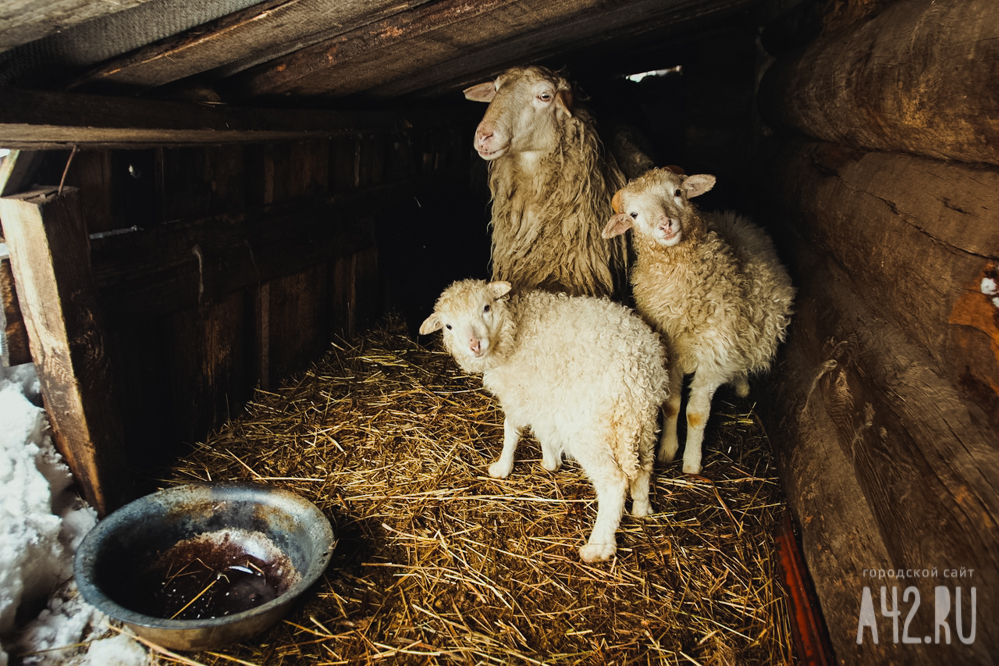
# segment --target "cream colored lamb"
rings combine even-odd
[[[658,408],[666,398],[667,379],[664,352],[658,336],[631,310],[606,298],[576,297],[533,290],[510,296],[511,284],[504,281],[463,280],[450,285],[437,300],[434,312],[421,324],[421,335],[443,329],[443,343],[464,371],[482,374],[484,386],[498,398],[505,415],[503,448],[500,458],[489,467],[491,477],[506,478],[512,471],[516,446],[524,429],[530,427],[541,445],[544,468],[553,472],[561,466],[563,452],[577,460],[597,491],[598,510],[593,530],[579,554],[585,562],[610,560],[616,550],[615,536],[629,491],[632,498],[632,515],[640,517],[650,513],[649,486],[653,465]]]
[[[700,473],[702,441],[713,395],[722,384],[733,383],[740,398],[749,394],[748,374],[768,369],[789,323],[795,290],[767,235],[746,218],[731,212],[702,214],[689,200],[710,190],[716,184],[714,175],[685,175],[669,169],[655,169],[631,181],[613,197],[614,214],[602,233],[608,239],[633,229],[637,258],[631,277],[637,309],[650,324],[664,335],[669,357],[670,397],[664,408],[663,427],[658,455],[659,461],[672,461],[679,447],[677,428],[684,374],[693,374],[686,413],[687,431],[682,471],[689,474]]]

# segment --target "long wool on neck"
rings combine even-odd
[[[591,117],[584,109],[578,109],[575,115],[559,125],[562,133],[557,142],[557,149],[535,161],[516,155],[501,157],[490,164],[490,183],[493,199],[492,219],[493,229],[492,262],[494,280],[509,280],[520,290],[538,288],[578,295],[612,295],[619,286],[616,278],[627,271],[624,238],[609,242],[600,237],[604,222],[611,213],[610,200],[613,193],[624,184],[624,178],[610,155],[602,159],[603,151]]]

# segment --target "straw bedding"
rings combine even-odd
[[[641,520],[625,515],[619,531],[617,559],[589,566],[577,557],[595,517],[595,492],[571,460],[554,474],[540,467],[540,449],[530,436],[522,441],[513,473],[505,480],[491,479],[485,470],[502,448],[502,414],[477,377],[465,376],[435,340],[425,349],[408,338],[400,321],[390,318],[355,343],[337,342],[322,360],[275,392],[258,391],[245,414],[209,437],[175,467],[167,485],[210,480],[254,480],[285,487],[311,500],[329,516],[339,540],[331,564],[316,588],[280,625],[245,644],[189,656],[201,664],[315,665],[368,663],[629,664],[783,664],[792,662],[787,606],[776,577],[777,566],[771,534],[785,507],[765,436],[748,403],[728,404],[718,395],[707,435],[704,478],[683,476],[678,463],[656,469],[651,496],[654,515]]]

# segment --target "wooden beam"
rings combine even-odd
[[[118,0],[111,2],[104,0],[5,0],[0,6],[0,52],[6,51],[15,47],[64,30],[73,26],[102,16],[141,5],[151,0]]]
[[[884,151],[909,152],[937,158],[999,165],[999,115],[997,111],[996,82],[999,77],[999,4],[993,0],[907,0],[895,3],[860,28],[844,36],[815,42],[799,57],[779,60],[763,76],[759,95],[761,111],[771,125],[789,127],[817,139]]]
[[[220,71],[222,76],[260,64],[406,10],[416,3],[400,4],[394,0],[371,0],[330,3],[326,0],[268,0],[158,42],[104,64],[78,78],[70,85],[70,89],[87,89],[97,85],[101,89],[111,86],[139,91],[169,83],[210,70]]]
[[[44,158],[44,152],[12,150],[7,156],[0,161],[0,197],[7,196],[14,194],[30,187]]]
[[[637,2],[617,3],[612,7],[594,6],[574,14],[525,26],[513,23],[515,30],[492,35],[492,39],[475,39],[476,33],[465,28],[429,35],[425,41],[447,43],[452,52],[434,62],[432,67],[424,66],[375,84],[363,83],[357,89],[367,99],[389,99],[404,95],[435,97],[451,94],[458,98],[464,88],[489,79],[510,66],[555,61],[558,68],[565,64],[565,51],[571,51],[576,59],[585,60],[588,65],[595,61],[601,66],[618,63],[625,57],[633,58],[644,48],[653,50],[660,60],[665,48],[681,48],[684,43],[699,34],[696,30],[703,25],[735,15],[755,4],[757,0],[721,0],[709,3],[665,3],[658,0],[642,0]],[[386,67],[401,55],[398,50],[386,49],[373,61],[359,65],[356,74],[351,67],[340,67],[336,71],[340,81],[367,81],[371,68]],[[569,73],[577,80],[585,74],[603,76],[597,72],[585,72],[574,69]],[[613,44],[614,38],[626,40],[627,50]]]
[[[391,96],[432,86],[438,94],[445,83],[460,90],[460,82],[488,68],[491,75],[511,64],[526,64],[558,53],[569,47],[575,49],[607,40],[615,33],[630,36],[710,16],[716,18],[749,7],[756,0],[719,0],[709,3],[664,3],[658,0],[627,0],[610,7],[599,0],[529,0],[525,2],[489,0],[471,4],[460,0],[439,0],[361,27],[221,81],[219,87],[234,97],[283,94],[340,96],[379,89],[373,97]]]
[[[288,110],[203,105],[199,104],[8,89],[0,89],[0,146],[32,150],[64,148],[75,145],[92,148],[117,147],[133,148],[150,146],[269,141],[393,130],[403,128],[404,120],[397,114],[373,111],[350,113],[332,111]]]
[[[58,450],[65,458],[85,499],[103,516],[132,498],[132,482],[127,469],[122,424],[115,395],[94,280],[91,271],[87,230],[81,214],[78,191],[69,187],[60,195],[54,187],[0,198],[0,214],[18,287],[18,297],[29,336],[30,345]]]

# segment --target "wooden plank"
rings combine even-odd
[[[27,151],[13,150],[0,161],[0,197],[9,196],[30,188],[36,175],[44,160],[44,154],[36,151]]]
[[[514,4],[511,0],[483,0],[471,4],[464,0],[438,0],[372,23],[300,50],[224,81],[224,90],[241,97],[268,94],[296,93],[301,94],[315,94],[317,89],[301,82],[316,73],[330,85],[341,76],[332,74],[331,67],[341,72],[345,64],[357,59],[371,59],[373,54],[389,45],[408,42],[416,37],[452,24],[464,22]],[[417,49],[409,51],[407,60],[399,61],[382,74],[389,79],[397,69],[415,71],[428,64],[423,58],[423,54]],[[337,85],[335,91],[326,86],[317,92],[331,94],[335,92],[353,92],[347,88]]]
[[[891,320],[928,354],[935,367],[963,388],[967,398],[999,423],[999,312],[981,290],[982,279],[999,265],[999,226],[995,222],[995,211],[999,209],[999,170],[906,155],[853,150],[826,143],[791,140],[771,143],[762,163],[761,188],[788,219],[798,220],[797,231],[849,269],[856,280],[864,284],[861,296],[884,317]]]
[[[86,500],[103,516],[131,498],[132,484],[125,461],[123,433],[98,302],[96,286],[91,270],[87,232],[80,211],[78,191],[68,187],[60,196],[54,188],[0,198],[0,213],[18,287],[18,297],[27,327],[33,357],[58,448],[66,460]]]
[[[362,113],[227,107],[172,102],[33,91],[6,88],[0,90],[0,145],[21,149],[46,149],[73,146],[137,148],[147,146],[233,143],[296,139],[401,129],[405,123],[402,117],[390,112],[367,111]]]
[[[349,255],[374,244],[373,229],[366,213],[412,194],[405,182],[354,193],[259,209],[92,238],[93,271],[108,318],[146,317],[207,304],[231,292],[298,273],[333,257]]]
[[[26,328],[17,298],[16,287],[9,255],[4,244],[0,243],[0,304],[2,308],[0,312],[0,361],[6,367],[32,362]]]
[[[908,342],[902,330],[863,303],[864,282],[854,282],[833,259],[816,254],[806,240],[788,236],[800,274],[798,306],[784,360],[774,371],[772,412],[781,416],[767,429],[777,444],[786,489],[802,525],[805,546],[838,658],[848,663],[987,663],[999,638],[999,628],[984,619],[999,613],[999,443],[996,432],[970,409],[947,378],[934,372],[923,351]],[[953,639],[949,646],[922,639],[934,635],[933,612],[915,613],[907,635],[919,645],[891,641],[891,621],[877,613],[882,641],[874,646],[869,631],[863,644],[856,644],[864,586],[877,596],[881,585],[896,587],[900,600],[904,587],[915,586],[928,608],[932,609],[936,586],[945,586],[951,596],[962,586],[966,604],[972,587],[976,587],[976,639],[970,646]],[[963,633],[970,631],[969,608],[965,605]],[[949,573],[963,568],[974,572],[962,579]],[[868,571],[893,571],[891,578]],[[877,541],[883,542],[884,554],[877,553]],[[846,492],[827,492],[837,486]],[[912,604],[905,603],[903,617]]]
[[[610,8],[596,0],[533,1],[528,3],[497,0],[469,5],[458,0],[447,0],[420,8],[336,37],[236,76],[220,85],[233,95],[277,94],[342,95],[363,92],[367,97],[384,98],[432,87],[435,95],[445,90],[459,90],[471,75],[486,78],[509,65],[535,61],[558,54],[570,46],[575,50],[607,41],[616,31],[632,40],[636,35],[677,24],[701,21],[733,14],[753,4],[751,0],[730,0],[692,5],[641,0],[619,3]]]
[[[760,89],[761,112],[771,125],[789,127],[821,140],[885,151],[902,151],[939,158],[999,165],[999,117],[995,83],[999,76],[999,4],[991,0],[908,0],[894,4],[847,36],[814,42],[800,57],[778,60],[764,75]]]
[[[113,3],[106,0],[5,0],[0,6],[0,52],[6,51],[15,47],[67,29],[73,26],[102,16],[141,5],[151,0],[117,0]]]
[[[222,76],[268,61],[406,10],[419,2],[400,4],[394,0],[373,0],[330,3],[326,0],[268,0],[156,43],[102,65],[75,80],[69,89],[109,89],[139,91],[162,85],[210,70]]]
[[[306,271],[272,281],[269,285],[269,366],[272,378],[282,378],[301,370],[323,353],[332,336],[324,314],[331,305],[327,287],[327,264],[320,264]],[[341,260],[333,259],[331,263]]]
[[[653,42],[653,55],[644,57],[643,66],[651,58],[661,61],[664,39],[674,46],[682,44],[698,34],[692,29],[735,15],[756,4],[755,0],[720,0],[708,3],[664,3],[657,0],[640,0],[608,6],[597,3],[580,12],[556,17],[546,22],[535,22],[531,13],[524,19],[503,19],[493,31],[477,25],[474,31],[462,26],[436,32],[422,39],[420,43],[385,49],[355,66],[339,66],[336,71],[338,86],[347,86],[371,99],[385,100],[404,95],[432,98],[448,94],[458,96],[464,88],[489,79],[510,66],[549,62],[557,68],[565,64],[567,50],[582,65],[571,72],[576,78],[591,73],[599,77],[602,73],[585,71],[619,63],[634,50]],[[402,72],[396,63],[411,51],[438,52],[432,62]],[[378,69],[397,74],[389,79],[375,75]],[[614,38],[628,43],[627,50],[614,45]],[[553,5],[547,4],[536,11],[550,9]]]

